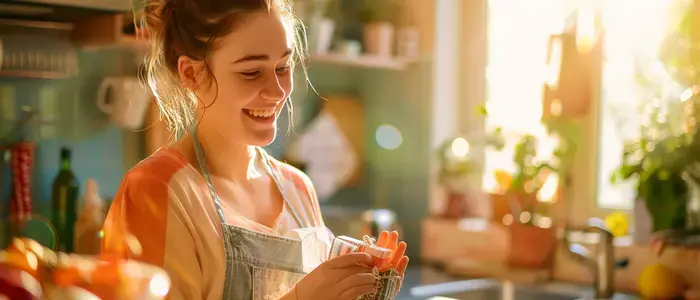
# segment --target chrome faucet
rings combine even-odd
[[[589,267],[593,273],[594,277],[593,287],[596,299],[611,299],[615,293],[614,288],[614,272],[616,268],[625,268],[629,263],[629,259],[615,260],[614,253],[613,235],[607,230],[600,226],[589,226],[582,231],[585,233],[597,233],[599,237],[598,242],[593,252],[590,251],[581,244],[573,243],[568,242],[568,232],[564,232],[564,237],[569,253],[578,261]]]

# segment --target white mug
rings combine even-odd
[[[116,125],[122,127],[130,129],[141,129],[144,123],[150,100],[152,95],[151,91],[145,88],[141,85],[136,77],[108,77],[103,80],[98,92],[97,105],[99,109],[110,116],[110,120]]]

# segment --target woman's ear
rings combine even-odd
[[[202,75],[206,69],[206,66],[204,62],[194,60],[186,56],[180,56],[178,60],[178,71],[179,77],[182,87],[192,91],[194,91],[201,86],[203,79]]]

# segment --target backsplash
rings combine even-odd
[[[49,80],[14,78],[0,78],[0,132],[4,133],[12,127],[22,107],[28,105],[33,107],[40,112],[27,126],[26,139],[37,143],[35,162],[32,179],[32,191],[35,213],[49,214],[50,188],[59,166],[59,154],[61,146],[68,146],[73,152],[73,169],[82,184],[90,176],[99,182],[102,195],[112,197],[117,189],[121,178],[127,169],[139,155],[134,153],[131,146],[139,143],[139,133],[122,130],[110,125],[107,118],[95,105],[97,90],[103,78],[107,76],[135,75],[135,68],[125,61],[133,61],[133,57],[128,53],[105,53],[79,53],[80,74],[72,79]],[[7,181],[0,188],[0,214],[7,216],[9,194],[10,190]]]

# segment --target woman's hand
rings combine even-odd
[[[324,262],[298,282],[293,290],[287,296],[281,299],[300,300],[313,300],[320,299],[343,300],[352,300],[360,296],[373,292],[375,289],[375,278],[372,272],[372,265],[373,261],[371,256],[365,253],[357,253],[355,252],[342,255]]]
[[[395,266],[401,278],[402,283],[404,277],[406,268],[409,261],[408,257],[404,255],[407,245],[405,242],[398,242],[399,237],[398,232],[394,231],[390,233],[387,231],[383,231],[379,236],[377,242],[377,246],[385,248],[392,250],[392,261],[391,265]],[[397,290],[397,294],[400,288],[400,286]]]

